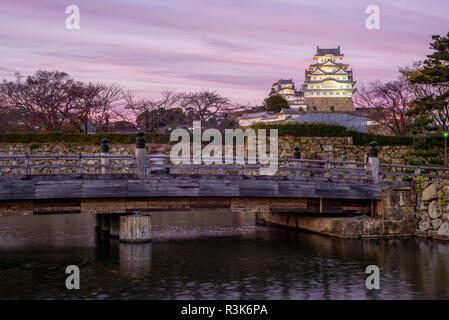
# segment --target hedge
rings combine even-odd
[[[73,133],[0,133],[0,143],[59,143],[82,144],[90,144],[97,145],[101,144],[103,138],[108,138],[110,144],[122,143],[127,144],[135,143],[137,135],[135,134],[100,133],[93,134]],[[147,141],[151,143],[169,143],[170,135],[168,134],[147,133],[145,136]]]
[[[313,123],[305,123],[299,124],[295,123],[281,124],[265,124],[257,123],[251,127],[256,130],[261,129],[278,129],[278,136],[285,136],[287,135],[292,136],[305,136],[309,137],[320,136],[339,137],[348,136],[347,129],[343,126],[335,124]]]
[[[251,127],[256,130],[261,129],[278,129],[279,136],[310,137],[341,137],[352,136],[354,145],[366,146],[373,140],[382,146],[412,146],[417,150],[429,150],[436,146],[440,147],[444,146],[444,140],[441,136],[435,135],[424,137],[414,137],[388,136],[348,130],[343,126],[336,124],[308,123],[294,123],[290,124],[256,124]],[[130,144],[135,143],[136,134],[100,133],[93,134],[73,133],[0,133],[0,143],[59,143],[82,144],[101,144],[102,139],[107,138],[111,144],[121,143]],[[147,142],[154,143],[170,143],[170,134],[146,133]]]
[[[336,124],[314,123],[301,123],[279,124],[263,124],[259,123],[252,126],[252,128],[256,130],[261,129],[278,129],[279,136],[314,137],[345,137],[349,136],[353,138],[354,145],[365,146],[370,144],[368,142],[375,141],[381,146],[412,146],[416,149],[430,149],[435,146],[442,146],[444,142],[442,137],[436,135],[425,137],[416,137],[390,136],[347,130],[346,127]]]

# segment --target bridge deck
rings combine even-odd
[[[324,177],[263,176],[178,174],[152,174],[149,178],[140,180],[131,174],[118,175],[114,174],[76,174],[70,175],[26,175],[3,176],[0,180],[0,200],[64,199],[81,198],[118,198],[128,197],[132,198],[147,197],[256,197],[279,198],[313,198],[381,200],[382,184],[372,184],[350,180],[346,181],[341,179],[335,180]]]

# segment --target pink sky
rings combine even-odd
[[[398,66],[404,66],[425,58],[432,34],[446,34],[449,30],[449,0],[369,0],[334,1],[324,0],[151,0],[144,1],[132,0],[0,0],[0,78],[13,79],[15,72],[29,74],[39,69],[66,71],[78,80],[117,83],[134,90],[142,97],[156,97],[164,87],[180,91],[196,91],[203,88],[214,90],[236,102],[244,104],[260,104],[267,95],[272,83],[282,78],[292,78],[299,88],[304,79],[304,70],[311,62],[317,45],[323,48],[340,46],[345,56],[344,61],[352,66],[356,82],[363,83],[373,80],[391,80],[397,77]],[[69,5],[76,5],[80,8],[81,30],[68,30],[65,26],[66,15],[65,8]],[[372,4],[380,7],[380,30],[368,30],[365,26],[365,8]]]

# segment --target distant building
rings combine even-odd
[[[354,88],[353,73],[348,64],[340,63],[344,55],[340,51],[340,46],[337,48],[325,49],[317,47],[317,51],[313,59],[317,61],[315,64],[311,64],[305,72],[305,80],[302,89],[304,96],[304,102],[310,111],[356,111],[352,100],[352,96],[356,89]]]
[[[355,112],[315,112],[301,115],[295,118],[295,122],[302,123],[325,123],[330,124],[332,123],[344,126],[349,130],[353,130],[361,132],[367,132],[367,117],[364,115],[358,114]]]
[[[110,133],[111,132],[118,133],[136,133],[137,131],[137,127],[133,124],[127,121],[118,121],[113,123],[112,123],[109,128]]]
[[[249,127],[254,124],[257,123],[275,124],[278,123],[288,123],[295,122],[296,117],[302,113],[298,110],[292,109],[283,109],[278,113],[274,113],[265,111],[261,112],[251,113],[245,113],[239,118],[238,123],[240,127],[245,128]]]
[[[292,79],[286,80],[281,79],[272,85],[271,92],[270,90],[269,96],[278,95],[282,96],[289,104],[290,108],[295,109],[301,109],[305,110],[307,108],[304,104],[304,100],[303,93],[300,91],[296,90],[295,85]]]

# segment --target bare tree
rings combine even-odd
[[[180,95],[171,90],[165,89],[160,93],[162,97],[158,100],[144,99],[137,99],[134,92],[132,90],[128,90],[123,93],[123,97],[125,108],[126,110],[130,110],[139,120],[139,124],[142,129],[148,132],[152,130],[153,124],[155,119],[152,119],[152,117],[157,116],[158,113],[152,112],[159,109],[170,109],[176,106],[179,101],[181,97]]]
[[[204,123],[212,118],[217,118],[215,117],[233,110],[235,106],[231,104],[229,99],[221,96],[215,92],[207,90],[201,90],[203,91],[193,93],[183,94],[180,101],[181,108],[184,109],[192,120],[199,120]]]
[[[413,120],[413,116],[409,115],[407,112],[410,108],[413,98],[413,92],[405,80],[401,78],[397,80],[384,83],[377,81],[370,82],[367,86],[362,85],[354,99],[358,105],[364,107],[370,119],[376,122],[380,125],[389,129],[396,135],[405,135],[407,132],[406,127]]]
[[[98,128],[105,128],[108,130],[110,121],[113,120],[124,119],[124,111],[122,108],[122,88],[116,84],[113,84],[108,86],[100,84],[101,89],[94,101],[95,111],[94,115],[93,120],[94,125]]]
[[[0,86],[0,104],[18,114],[25,127],[32,129],[36,126],[44,126],[50,131],[59,131],[68,120],[66,115],[70,113],[74,107],[73,103],[73,97],[69,95],[69,88],[74,85],[74,81],[67,73],[55,71],[51,72],[38,70],[35,74],[24,79],[22,75],[17,72],[15,81],[3,81]]]

